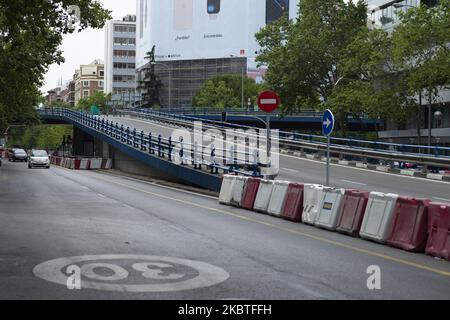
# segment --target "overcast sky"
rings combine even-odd
[[[98,30],[88,29],[78,33],[65,36],[63,41],[62,48],[66,62],[61,65],[52,65],[46,75],[44,85],[41,91],[45,92],[56,87],[61,76],[64,81],[71,79],[75,70],[82,64],[87,64],[96,59],[100,59],[104,60],[104,45],[105,39],[104,30]],[[113,11],[112,15],[114,19],[119,19],[128,14],[136,14],[136,0],[100,0],[104,7]]]

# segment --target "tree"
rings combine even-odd
[[[156,61],[155,58],[155,45],[152,49],[149,53],[148,51],[145,59],[148,60],[148,65],[142,70],[144,71],[143,80],[139,81],[138,91],[139,90],[143,92],[142,99],[143,103],[142,107],[146,108],[150,108],[156,106],[160,106],[160,90],[163,86],[162,82],[155,72]]]
[[[62,39],[62,35],[83,30],[89,27],[96,28],[102,28],[106,20],[111,18],[110,11],[103,9],[100,3],[94,0],[51,0],[47,1],[35,0],[0,0],[0,71],[0,93],[0,130],[10,123],[32,124],[39,120],[34,108],[41,100],[41,94],[38,88],[42,86],[44,75],[52,63],[63,63],[62,53],[59,49]],[[74,6],[78,6],[81,14],[79,16],[70,10]],[[80,20],[78,24],[73,23],[76,18]]]
[[[291,21],[284,17],[278,21],[268,25],[257,34],[256,39],[263,50],[256,60],[262,65],[268,65],[266,80],[270,86],[282,96],[283,104],[282,109],[287,112],[304,107],[310,108],[321,105],[329,99],[336,85],[343,75],[338,67],[340,61],[344,56],[345,49],[366,25],[367,13],[367,7],[364,2],[360,1],[356,4],[351,1],[346,2],[342,0],[305,0],[300,3],[299,15],[295,21]]]
[[[230,107],[240,105],[239,99],[235,95],[232,88],[231,90],[224,81],[220,81],[216,83],[212,80],[207,80],[202,88],[194,99],[194,106],[201,107],[208,107],[212,108],[223,109],[226,107]]]
[[[405,75],[405,80],[411,96],[421,95],[425,91],[430,112],[432,104],[438,102],[440,89],[450,84],[450,0],[441,0],[436,6],[430,7],[424,4],[419,7],[411,9],[406,12],[399,12],[400,24],[394,31],[392,36],[393,40],[393,59]],[[420,133],[420,112],[418,112],[418,129]],[[416,101],[416,106],[421,107]]]
[[[76,109],[86,111],[90,110],[91,107],[95,105],[96,106],[104,113],[108,113],[108,104],[110,100],[111,102],[112,96],[111,94],[105,95],[105,93],[101,92],[97,92],[87,98],[79,100],[78,105],[77,103]]]
[[[72,126],[64,125],[54,125],[50,126],[43,125],[24,127],[11,129],[10,138],[7,143],[9,147],[15,146],[27,149],[41,149],[56,150],[61,146],[64,136],[71,135],[72,133]]]
[[[207,105],[205,97],[210,96],[216,96],[215,101],[222,100],[224,105],[227,107],[232,107],[241,108],[242,104],[242,75],[228,74],[230,75],[220,75],[212,78],[205,82],[205,83],[193,99],[193,105],[199,107],[212,107],[212,105]],[[244,77],[244,107],[246,108],[249,97],[253,106],[256,103],[257,97],[264,88],[264,84],[257,84],[253,78]],[[218,98],[217,87],[221,86],[222,97]]]

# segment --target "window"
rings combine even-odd
[[[103,81],[99,81],[99,87],[103,87],[104,86],[104,82]]]
[[[89,97],[89,90],[84,90],[83,93],[83,97],[85,98]]]
[[[99,73],[100,77],[104,77],[104,71],[100,71]]]
[[[83,81],[83,86],[85,87],[89,87],[89,81]]]

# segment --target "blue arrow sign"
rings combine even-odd
[[[327,136],[329,136],[333,133],[335,124],[335,119],[333,114],[331,110],[326,110],[323,117],[322,127],[323,129],[323,134]]]

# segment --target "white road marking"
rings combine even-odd
[[[367,186],[367,184],[353,181],[349,180],[342,179],[341,181],[344,182],[357,185],[366,186]]]
[[[283,168],[280,170],[288,171],[289,172],[298,173],[298,171],[293,169],[287,168]]]
[[[439,197],[434,197],[431,199],[436,199],[434,200],[449,202],[450,204],[450,199],[443,198]]]
[[[67,266],[76,265],[81,265],[81,268],[88,263],[88,273],[84,277],[92,280],[81,279],[81,289],[91,289],[108,291],[129,292],[170,292],[188,290],[209,287],[219,284],[227,280],[231,276],[225,270],[213,265],[198,261],[169,257],[142,255],[93,255],[91,256],[79,256],[56,259],[39,264],[32,270],[35,276],[50,282],[66,286],[69,275],[63,272]],[[101,262],[103,266],[107,267],[106,261],[117,269],[123,269],[120,279],[127,275],[123,265],[113,264],[113,260],[130,260],[134,261],[128,267],[137,271],[141,270],[137,265],[143,266],[144,264],[158,266],[161,270],[155,269],[148,269],[146,273],[139,273],[141,276],[141,284],[127,284],[122,282],[110,281],[104,277],[102,282],[96,281],[90,281],[100,277],[95,275],[95,267],[100,265],[94,262]],[[189,269],[194,269],[197,274],[194,278],[176,277],[179,281],[173,281],[175,277],[161,275],[171,270],[162,270],[164,268],[169,268],[177,265]],[[166,280],[159,283],[152,283],[151,279]],[[110,268],[113,272],[118,272]]]

